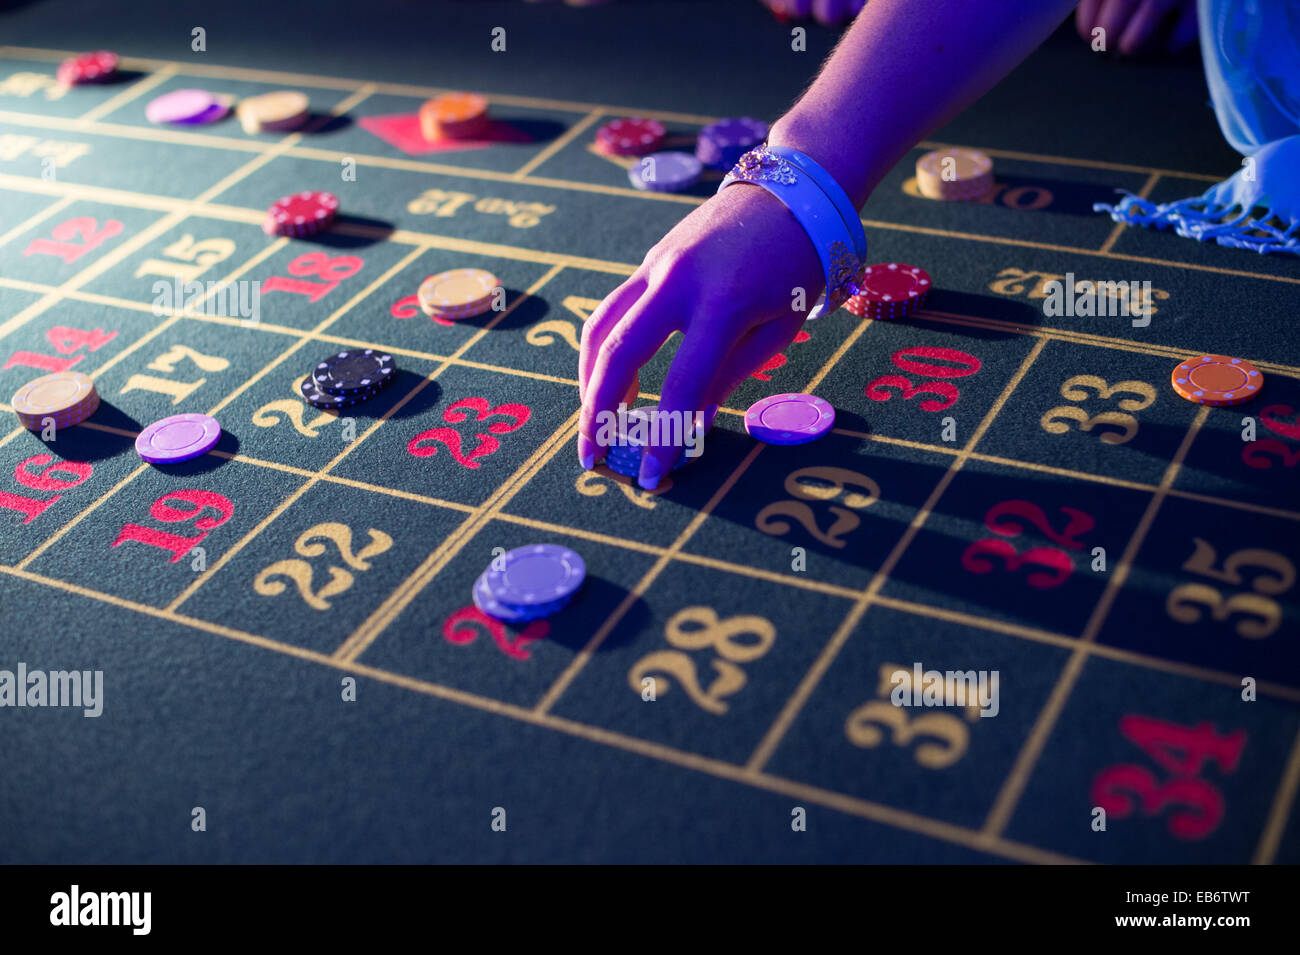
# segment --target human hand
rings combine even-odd
[[[584,324],[579,369],[581,405],[578,452],[583,468],[591,468],[604,454],[596,436],[604,414],[616,413],[618,403],[635,387],[639,368],[652,358],[673,331],[685,333],[663,383],[660,411],[703,414],[707,425],[710,407],[722,404],[738,385],[793,340],[825,281],[817,253],[796,218],[777,200],[760,187],[738,183],[723,190],[683,219],[650,251],[632,276],[605,298]],[[677,457],[677,448],[651,446],[643,451],[640,486],[652,490]],[[793,308],[795,288],[808,290],[801,312]]]
[[[1176,52],[1195,42],[1197,38],[1196,0],[1081,0],[1076,10],[1075,25],[1080,36],[1091,41],[1093,29],[1100,28],[1104,30],[1108,48],[1113,48],[1126,55],[1132,55],[1146,51],[1167,19],[1174,19],[1174,26],[1164,46],[1165,52]]]

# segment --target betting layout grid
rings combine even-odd
[[[1113,365],[1131,369],[1120,383],[1076,374],[1060,384],[1061,404],[1040,415],[1043,434],[1064,434],[1070,427],[1060,423],[1080,420],[1075,413],[1084,395],[1110,389],[1123,410],[1142,411],[1156,404],[1152,390],[1165,384],[1157,380],[1154,366],[1168,374],[1169,358],[1186,356],[1187,348],[1141,347],[1130,342],[1085,342],[1064,332],[1022,335],[1000,356],[976,333],[1006,325],[977,315],[927,312],[926,321],[892,326],[873,323],[871,350],[884,352],[893,365],[865,385],[854,376],[851,384],[859,411],[865,406],[872,425],[870,440],[850,422],[822,441],[839,446],[831,456],[834,465],[820,473],[802,466],[803,458],[781,456],[781,449],[743,447],[743,453],[725,445],[716,462],[698,461],[696,469],[713,467],[717,473],[698,479],[700,495],[691,514],[722,517],[744,512],[741,521],[765,530],[787,552],[789,532],[774,533],[784,523],[778,518],[816,498],[801,481],[830,482],[840,499],[839,523],[818,524],[818,514],[809,523],[822,552],[832,557],[848,526],[862,527],[860,512],[886,503],[902,507],[907,530],[876,554],[867,554],[871,572],[865,587],[861,566],[841,562],[821,579],[801,579],[790,574],[775,575],[793,597],[807,599],[807,617],[831,635],[826,645],[799,659],[772,654],[780,622],[740,610],[763,601],[738,599],[735,607],[719,609],[716,606],[655,607],[656,617],[664,620],[659,662],[692,659],[684,648],[713,652],[699,661],[699,670],[707,673],[706,662],[725,675],[749,670],[751,684],[760,665],[794,666],[798,684],[768,688],[760,706],[743,706],[745,695],[712,687],[677,695],[690,697],[705,726],[715,730],[707,744],[700,744],[698,719],[678,719],[675,726],[649,727],[632,719],[614,729],[614,744],[636,750],[643,735],[655,742],[662,759],[704,748],[719,764],[743,766],[757,784],[818,800],[895,825],[1008,857],[1037,861],[1093,856],[1089,850],[1061,851],[1059,834],[1036,833],[1039,838],[1020,838],[1012,821],[1017,806],[1071,795],[1034,776],[1048,733],[1059,734],[1046,745],[1068,748],[1070,733],[1088,733],[1078,726],[1076,707],[1096,706],[1109,692],[1095,688],[1110,681],[1132,680],[1141,689],[1139,676],[1156,682],[1167,697],[1185,683],[1202,692],[1208,687],[1236,683],[1235,671],[1206,664],[1214,660],[1192,662],[1164,659],[1156,646],[1139,653],[1097,639],[1105,636],[1114,605],[1124,606],[1128,594],[1115,577],[1072,601],[1060,600],[1062,608],[1049,624],[1020,618],[1015,608],[976,602],[970,587],[956,588],[957,612],[937,612],[924,603],[923,582],[931,575],[935,550],[929,528],[944,518],[941,505],[948,486],[966,482],[973,489],[965,497],[978,497],[982,493],[990,500],[984,523],[991,532],[983,540],[1015,539],[1027,524],[1040,523],[1043,535],[1059,545],[1058,551],[1086,551],[1098,515],[1112,513],[1127,521],[1110,541],[1132,577],[1157,571],[1132,562],[1145,540],[1161,536],[1165,523],[1186,542],[1198,511],[1206,506],[1235,508],[1234,516],[1247,528],[1268,519],[1295,520],[1294,514],[1272,506],[1272,501],[1199,500],[1198,493],[1174,487],[1178,467],[1195,459],[1196,443],[1188,439],[1207,433],[1208,412],[1190,406],[1173,420],[1181,428],[1165,437],[1159,466],[1118,488],[1103,476],[1057,469],[1055,450],[1018,442],[1014,433],[999,435],[996,427],[1007,408],[1028,393],[1021,386],[1037,369],[1045,352],[1058,361],[1062,350],[1107,348]],[[625,513],[620,535],[610,541],[606,508],[594,513],[602,528],[555,524],[531,516],[526,506],[531,491],[535,499],[555,491],[545,486],[558,472],[569,493],[637,509],[636,519],[653,519],[655,509],[668,504],[667,485],[657,495],[637,491],[613,474],[579,475],[575,483],[570,461],[573,417],[539,433],[531,454],[488,493],[477,498],[442,499],[428,493],[418,495],[415,505],[444,511],[455,544],[392,580],[381,605],[347,634],[339,645],[317,649],[322,661],[346,669],[369,650],[368,663],[387,648],[401,653],[402,646],[394,641],[403,613],[416,595],[454,581],[460,558],[475,539],[534,539],[539,529],[578,544],[580,551],[613,547],[619,561],[632,567],[623,591],[592,609],[601,610],[590,630],[596,637],[585,646],[593,651],[629,613],[636,601],[653,594],[655,582],[670,584],[676,578],[682,588],[697,594],[710,576],[726,585],[708,589],[745,593],[738,583],[760,584],[764,589],[773,582],[772,564],[758,560],[746,565],[733,559],[741,550],[725,534],[713,535],[708,521],[685,521],[676,513],[668,527],[656,531],[643,523],[631,532]],[[239,206],[222,205],[219,191],[210,201],[224,208],[210,217],[202,204],[181,211],[180,204],[137,201],[140,194],[115,194],[111,210],[119,218],[71,229],[100,255],[87,257],[85,267],[51,256],[56,264],[72,265],[72,269],[28,272],[29,278],[12,278],[12,266],[0,287],[20,297],[53,294],[74,315],[73,305],[102,304],[107,298],[125,321],[136,320],[113,349],[118,333],[97,327],[93,330],[41,320],[52,317],[30,303],[5,322],[4,332],[12,344],[36,342],[62,356],[88,357],[85,369],[116,388],[118,405],[126,394],[159,394],[172,403],[193,393],[192,382],[166,378],[188,359],[210,376],[231,367],[217,343],[236,324],[207,314],[186,318],[183,337],[159,335],[154,323],[141,318],[149,313],[149,306],[95,290],[101,278],[108,282],[119,263],[136,269],[135,279],[151,275],[144,264],[158,247],[179,257],[206,241],[204,258],[232,269],[225,277],[237,277],[273,260],[276,246],[253,247],[252,257],[242,262],[231,259],[235,243],[187,233],[177,238],[182,230],[211,222],[255,225],[263,213]],[[1217,841],[1225,858],[1247,853],[1251,858],[1268,860],[1277,852],[1293,792],[1280,772],[1287,753],[1294,754],[1294,687],[1264,681],[1260,691],[1268,705],[1259,707],[1261,714],[1272,708],[1272,721],[1254,717],[1240,727],[1225,723],[1221,713],[1186,712],[1160,694],[1156,694],[1179,718],[1162,719],[1167,714],[1131,714],[1124,707],[1107,714],[1118,747],[1132,746],[1115,766],[1100,768],[1091,784],[1103,787],[1095,795],[1116,800],[1121,796],[1112,779],[1137,777],[1155,793],[1177,781],[1181,788],[1200,793],[1203,804],[1184,807],[1187,811],[1132,817],[1167,833],[1175,842],[1137,841],[1138,850],[1156,858],[1198,857],[1195,849]],[[908,768],[914,775],[958,768],[978,762],[980,718],[948,719],[932,738],[922,741],[896,729],[881,714],[889,675],[907,660],[882,660],[872,651],[870,640],[849,638],[875,618],[907,635],[910,657],[939,659],[956,640],[981,642],[988,647],[982,658],[1007,660],[1003,674],[1030,682],[1024,670],[1048,665],[1052,674],[1033,699],[1019,700],[1023,710],[1009,730],[1023,738],[1013,761],[1003,760],[986,800],[971,810],[971,803],[941,797],[913,800],[907,808],[893,806],[887,796],[875,802],[863,784],[881,771]],[[390,238],[380,249],[399,251],[383,263],[383,273],[347,303],[313,324],[262,322],[253,329],[256,334],[276,335],[297,356],[324,343],[339,347],[381,347],[412,360],[417,378],[390,400],[361,434],[362,442],[382,434],[380,423],[400,419],[398,406],[438,379],[472,382],[469,371],[488,371],[523,389],[540,376],[506,363],[508,356],[497,353],[499,364],[473,359],[472,345],[490,340],[483,335],[507,316],[496,316],[449,353],[403,348],[400,335],[385,335],[384,342],[360,336],[363,328],[373,336],[373,325],[347,325],[347,318],[372,296],[388,291],[395,276],[434,271],[418,263],[445,237],[434,233]],[[811,363],[802,360],[798,342],[760,375],[760,395],[773,392],[771,384],[782,371],[806,376],[797,391],[831,390],[839,380],[831,370],[846,363],[846,356],[861,357],[867,325],[845,321],[844,312],[806,333],[810,342],[822,326],[832,332],[829,337],[836,348]],[[519,663],[543,657],[545,622],[533,621],[518,633],[472,617],[472,607],[462,606],[448,614],[442,626],[445,649],[487,643],[488,636],[505,658]],[[0,238],[17,243],[66,242],[69,229],[56,234],[67,200],[87,202],[69,186],[66,191],[26,189],[31,183],[6,179],[3,186],[31,204],[22,227]],[[364,471],[342,474],[345,454],[296,463],[304,483],[281,513],[299,515],[312,505],[293,507],[298,498],[327,497],[361,485],[367,495],[411,492],[383,485]],[[294,541],[297,555],[311,553],[311,545],[332,540],[354,573],[393,549],[394,536],[375,527],[340,530],[337,522],[315,522]],[[978,399],[980,413],[958,449],[918,440],[898,411],[909,399],[926,412],[952,409],[964,389]],[[73,505],[81,509],[32,549],[6,555],[7,569],[34,574],[44,583],[60,587],[57,542],[75,539],[77,525],[89,508],[103,509],[110,498],[88,496]],[[502,258],[536,267],[516,288],[512,312],[539,298],[551,297],[550,288],[578,275],[579,268],[563,257],[503,246],[495,250]],[[554,657],[541,697],[527,700],[542,718],[552,713],[581,720],[583,700],[570,686],[597,670],[594,655],[577,665],[560,666],[571,661],[571,650],[558,662]],[[606,283],[588,286],[589,295],[562,296],[564,308],[575,318],[549,321],[549,343],[540,345],[543,335],[527,344],[550,348],[557,340],[572,346],[580,319],[629,266],[585,261],[581,265]],[[14,469],[16,481],[46,491],[57,489],[63,494],[89,482],[94,466],[86,462],[50,467],[51,462],[26,456]],[[219,499],[221,489],[197,488],[193,499],[140,499],[145,511],[172,519],[194,518],[203,505],[211,509],[206,530],[213,533],[231,517]],[[200,623],[206,603],[204,586],[238,552],[230,549],[163,608],[178,622]],[[246,421],[259,417],[271,423],[262,426],[291,425],[301,438],[334,424],[337,418],[295,419],[283,397],[270,402],[256,400],[252,415],[242,409],[238,412]],[[1056,513],[1032,502],[1035,478],[1069,477],[1070,505],[1058,505]],[[1252,787],[1254,799],[1247,798],[1232,776],[1251,760],[1243,757],[1247,738],[1257,741],[1256,750],[1272,747],[1272,763],[1253,752],[1254,771],[1277,784]],[[190,545],[184,536],[139,524],[125,525],[119,540],[154,547]],[[289,461],[243,449],[225,457],[241,465],[268,471],[267,486],[281,481]],[[209,412],[231,405],[279,366],[285,356],[236,371],[247,377]],[[644,635],[618,658],[604,658],[620,669],[613,683],[623,685],[646,668]],[[1275,553],[1251,582],[1265,584],[1246,591],[1266,601],[1282,593],[1273,581],[1284,581],[1288,575]],[[879,757],[856,765],[851,777],[837,777],[827,766],[837,761],[825,749],[828,731],[855,757]],[[920,487],[910,498],[900,493],[894,502],[875,477],[865,473],[864,465],[894,469],[893,483]],[[342,283],[353,264],[305,261],[298,272],[317,268],[325,285]],[[1273,456],[1286,460],[1292,438],[1282,417],[1276,414],[1265,421],[1280,447],[1270,448]],[[764,506],[756,516],[755,489],[772,482],[785,488],[790,497]],[[482,398],[470,394],[471,402],[443,412],[444,424],[472,420],[477,415]],[[1248,804],[1256,811],[1225,819],[1215,818],[1216,795],[1223,802],[1221,788],[1230,791],[1229,805]],[[300,589],[301,600],[319,613],[334,595],[313,586]],[[862,695],[861,673],[881,671],[875,698],[846,703],[853,694]],[[1271,380],[1292,388],[1296,369],[1284,365],[1263,364]],[[413,317],[413,296],[394,301],[387,309],[397,323]],[[518,427],[527,402],[514,402],[518,407],[504,413],[502,435]],[[296,139],[287,138],[256,153],[291,158]],[[416,460],[442,437],[413,438],[405,450]],[[1213,572],[1215,555],[1207,557],[1194,542],[1195,553],[1177,558]],[[1204,590],[1190,590],[1172,604],[1185,617],[1184,606],[1206,599]],[[254,579],[270,599],[276,592],[274,575],[261,572]],[[1112,420],[1116,435],[1137,428],[1137,415]],[[716,732],[715,719],[728,712],[747,716],[734,720],[727,732]],[[340,95],[336,105],[357,110],[364,104],[364,97]],[[980,449],[981,442],[1015,446],[1018,452],[999,454]],[[133,355],[151,358],[147,369],[136,370],[123,361]],[[998,369],[997,381],[979,382],[979,368]],[[800,764],[795,749],[816,755],[819,765]],[[259,529],[247,530],[236,547],[255,543]],[[45,512],[46,502],[24,504],[34,518]],[[1024,486],[1023,498],[1002,490],[1004,483]],[[1066,620],[1087,620],[1082,631],[1068,631]],[[963,553],[965,563],[980,566],[981,553]],[[113,602],[113,581],[105,581],[103,599]],[[1268,459],[1270,447],[1252,449],[1256,460]],[[1095,748],[1095,736],[1083,736],[1078,748]],[[745,728],[767,728],[757,743]],[[892,744],[903,762],[891,761],[885,756]],[[1257,630],[1274,622],[1266,609]],[[97,426],[101,434],[115,434],[113,424]],[[1030,833],[1043,815],[1027,817]],[[912,256],[933,266],[935,255]],[[174,331],[177,320],[167,320],[163,331]],[[854,406],[851,400],[834,400],[836,407]],[[8,444],[21,434],[16,430],[3,439]],[[109,221],[123,223],[109,236]],[[42,354],[34,348],[22,349],[26,356]],[[983,584],[978,573],[965,583]],[[1132,440],[1114,442],[1110,447],[1121,448]],[[742,409],[726,409],[725,415],[736,416]],[[1221,546],[1219,560],[1232,558]],[[1269,658],[1248,661],[1256,668]],[[1029,510],[1012,504],[1029,500]],[[121,235],[116,249],[107,241]],[[1221,447],[1222,428],[1213,435]],[[1020,526],[1014,535],[1004,533],[1009,527]],[[207,148],[203,142],[186,143],[196,148]],[[1207,729],[1205,719],[1212,719],[1216,728]],[[297,639],[286,640],[286,646],[298,646]],[[93,363],[102,348],[104,361]],[[1050,581],[1052,564],[1043,572]],[[132,102],[126,95],[119,109]],[[487,405],[492,412],[505,404]],[[1192,692],[1193,699],[1203,702],[1202,696]]]

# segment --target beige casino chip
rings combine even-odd
[[[251,134],[267,131],[285,131],[298,128],[305,122],[309,114],[309,98],[303,93],[295,91],[275,91],[241,100],[236,107],[236,113],[245,132]]]
[[[473,317],[487,311],[491,308],[494,291],[500,284],[498,279],[491,273],[481,269],[462,268],[448,271],[428,277],[419,287],[418,298],[422,309],[430,316],[454,319]]]
[[[993,188],[993,163],[989,156],[977,150],[960,147],[953,147],[926,153],[916,162],[916,175],[918,188],[923,196],[934,199],[957,200],[977,199],[985,195]]]

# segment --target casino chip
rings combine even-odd
[[[845,306],[852,314],[870,319],[895,320],[916,313],[932,285],[930,276],[922,268],[901,263],[883,263],[866,267],[858,282],[860,292],[846,301]]]
[[[156,124],[180,123],[187,124],[210,122],[225,115],[228,110],[216,96],[206,91],[195,89],[178,89],[157,97],[147,104],[145,111],[147,120]],[[219,112],[219,116],[213,114]]]
[[[310,375],[304,377],[299,387],[300,393],[306,402],[316,408],[323,410],[337,410],[359,404],[369,400],[385,389],[383,385],[355,391],[345,395],[336,394],[326,391],[316,384]]]
[[[204,455],[216,445],[223,431],[216,419],[200,413],[185,413],[171,416],[148,425],[138,436],[135,443],[136,452],[145,461],[151,463],[179,463]]]
[[[916,178],[919,191],[927,198],[949,200],[969,200],[981,198],[989,193],[994,185],[992,160],[985,154],[977,150],[960,147],[953,147],[926,153],[916,162]],[[950,172],[951,178],[945,178],[945,172]]]
[[[598,129],[595,139],[597,150],[610,155],[622,156],[633,155],[642,155],[654,152],[663,142],[667,134],[665,126],[657,120],[641,118],[615,119]]]
[[[317,365],[311,377],[318,389],[330,394],[347,397],[363,392],[381,389],[391,383],[396,371],[396,366],[392,355],[370,349],[343,351],[330,356]]]
[[[339,204],[337,197],[329,192],[306,190],[277,200],[269,209],[263,223],[263,231],[270,235],[300,238],[318,233],[329,227],[334,220]]]
[[[745,153],[763,143],[769,135],[769,127],[762,121],[746,117],[724,119],[705,127],[700,131],[694,155],[705,165],[713,169],[730,170]]]
[[[476,580],[472,593],[473,602],[478,609],[497,620],[512,624],[522,624],[553,615],[567,605],[568,599],[531,607],[514,607],[503,603],[495,598],[487,582],[486,572]]]
[[[585,580],[586,566],[581,556],[568,548],[552,544],[534,544],[512,550],[495,560],[483,573],[475,588],[475,603],[487,613],[498,616],[497,604],[511,615],[524,615],[527,620],[554,613],[565,606]]]
[[[433,141],[444,139],[469,139],[480,135],[486,131],[488,124],[488,101],[481,95],[465,92],[454,92],[441,95],[425,102],[419,108],[418,117],[422,134],[426,140]]]
[[[118,55],[109,51],[97,51],[81,54],[62,61],[56,71],[56,80],[60,85],[69,86],[105,81],[116,72],[119,62]]]
[[[477,316],[491,310],[496,289],[501,285],[496,276],[486,270],[470,268],[462,268],[443,272],[426,278],[419,287],[417,295],[422,310],[429,316],[455,320]]]
[[[751,405],[745,413],[745,427],[750,435],[768,444],[783,445],[796,445],[810,442],[829,433],[834,423],[835,415],[834,408],[825,399],[808,394],[787,393],[769,396]]]
[[[42,431],[46,419],[52,419],[56,430],[74,426],[83,422],[93,415],[100,405],[100,398],[90,377],[78,372],[59,372],[37,378],[23,386],[14,394],[11,404],[22,425],[32,431]]]
[[[309,116],[309,98],[299,91],[275,91],[241,100],[236,107],[236,113],[244,131],[251,135],[263,132],[287,131],[297,129],[305,123]]]
[[[636,408],[627,412],[626,429],[628,433],[616,439],[615,443],[606,448],[604,462],[607,467],[614,472],[634,479],[639,477],[643,449],[649,445],[638,440],[635,434],[635,419],[641,419],[651,423],[659,405],[649,405]],[[686,449],[682,448],[681,452],[671,469],[675,471],[691,460],[686,453]]]
[[[1184,361],[1175,368],[1171,377],[1173,388],[1182,397],[1194,403],[1213,406],[1231,406],[1246,402],[1258,393],[1264,381],[1262,373],[1252,364],[1242,359],[1218,355],[1201,355]]]
[[[683,152],[665,151],[642,157],[629,168],[629,178],[633,186],[641,190],[665,192],[678,192],[688,189],[697,182],[702,172],[702,163],[693,155]]]

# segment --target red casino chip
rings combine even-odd
[[[117,55],[109,51],[96,51],[77,55],[62,62],[56,72],[56,79],[62,85],[69,86],[103,81],[116,72],[119,60]]]
[[[845,303],[845,307],[852,313],[860,317],[895,319],[914,313],[919,307],[931,286],[931,277],[921,268],[901,263],[883,263],[866,267],[859,281],[860,292]]]
[[[291,237],[300,237],[315,234],[327,228],[334,220],[339,204],[337,197],[331,193],[320,191],[303,191],[280,199],[269,208],[262,228],[267,234]]]
[[[600,128],[596,134],[596,145],[599,150],[611,155],[641,155],[654,152],[661,146],[666,136],[666,129],[663,124],[653,119],[639,118],[615,119]]]

